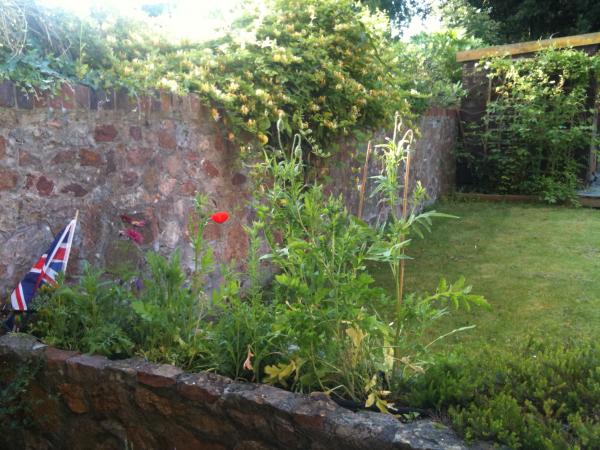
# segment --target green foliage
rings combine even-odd
[[[444,279],[440,284],[436,295],[420,298],[410,297],[405,303],[404,282],[405,263],[408,258],[405,252],[413,237],[424,237],[424,232],[430,231],[432,219],[438,217],[453,217],[433,211],[422,211],[421,207],[427,193],[418,181],[412,191],[409,202],[408,190],[410,185],[410,158],[413,133],[410,129],[404,132],[398,115],[395,116],[393,137],[385,144],[376,145],[375,149],[383,168],[381,175],[375,176],[376,186],[372,193],[374,197],[381,195],[381,201],[388,207],[388,218],[368,252],[366,259],[382,263],[387,263],[394,279],[396,303],[394,318],[394,337],[395,351],[394,368],[397,373],[402,354],[406,355],[406,349],[400,346],[400,339],[412,334],[411,326],[424,325],[438,318],[446,312],[440,305],[451,300],[456,308],[462,303],[468,308],[470,303],[481,305],[487,305],[483,297],[470,295],[470,287],[464,289],[464,279],[459,280],[454,286],[448,286]],[[404,171],[404,184],[400,183],[399,171]],[[413,341],[403,339],[405,346]],[[402,191],[403,197],[399,198]]]
[[[112,356],[131,356],[134,345],[127,331],[132,323],[128,309],[129,291],[124,287],[111,281],[100,279],[101,273],[87,267],[78,285],[68,286],[60,283],[57,289],[42,288],[35,300],[36,319],[33,325],[33,332],[39,336],[43,336],[46,343],[62,348]]]
[[[469,439],[493,440],[515,449],[529,449],[598,448],[600,444],[600,419],[598,415],[600,404],[600,346],[590,342],[553,343],[532,340],[510,351],[501,351],[497,348],[487,347],[475,355],[457,354],[437,363],[420,377],[415,377],[405,385],[405,401],[412,405],[433,409],[439,413],[448,414],[454,426]]]
[[[163,88],[176,93],[197,92],[205,104],[211,106],[214,120],[223,121],[234,133],[229,135],[232,140],[243,132],[249,133],[262,145],[266,144],[277,120],[282,117],[287,134],[297,129],[318,153],[333,137],[360,129],[378,127],[398,108],[408,117],[410,95],[402,89],[398,56],[394,54],[387,30],[388,19],[382,14],[373,14],[352,0],[269,0],[263,13],[251,10],[233,24],[224,37],[205,43],[170,43],[148,24],[98,11],[90,20],[81,19],[62,11],[42,7],[28,0],[2,0],[8,7],[1,12],[0,34],[3,38],[0,54],[0,77],[14,80],[27,89],[55,89],[61,81],[78,82],[100,87],[125,88],[133,97]]]
[[[383,407],[387,381],[380,378],[379,373],[391,374],[392,366],[403,366],[403,377],[421,368],[419,362],[426,349],[411,339],[434,320],[445,314],[447,302],[486,303],[480,297],[469,294],[470,290],[459,283],[452,286],[442,283],[436,295],[420,297],[414,296],[398,311],[391,325],[379,314],[380,309],[392,301],[374,286],[366,264],[368,260],[387,260],[396,270],[409,241],[398,237],[421,233],[418,228],[428,227],[435,213],[413,213],[405,220],[392,217],[387,225],[374,229],[347,212],[341,198],[325,195],[319,183],[305,183],[301,141],[298,135],[289,152],[280,147],[266,154],[266,162],[256,168],[270,187],[257,204],[257,221],[272,252],[264,256],[281,272],[274,278],[272,303],[275,313],[274,328],[286,337],[285,346],[279,352],[282,356],[280,363],[266,367],[269,382],[291,385],[293,389],[308,390],[316,388]],[[401,186],[397,182],[398,163],[404,156],[403,150],[398,152],[394,136],[394,145],[385,145],[386,171],[378,178],[380,189],[395,211]],[[417,188],[417,198],[423,192]]]
[[[470,168],[476,188],[487,192],[535,194],[551,203],[572,200],[584,174],[592,136],[591,130],[594,99],[590,97],[590,83],[600,60],[597,56],[590,57],[582,51],[549,49],[538,53],[533,57],[524,59],[496,58],[483,63],[480,69],[485,70],[492,84],[492,101],[488,103],[482,125],[467,132],[467,140],[481,149],[479,153],[462,153],[459,157]]]
[[[186,368],[193,365],[201,349],[200,342],[203,338],[201,323],[204,308],[197,291],[187,284],[185,276],[181,268],[179,252],[175,252],[169,260],[155,253],[147,253],[147,261],[149,273],[144,280],[144,286],[137,299],[131,302],[131,307],[135,313],[136,319],[133,325],[133,337],[139,348],[138,352],[150,360],[164,362]]]
[[[485,16],[489,15],[489,23],[494,24],[492,29],[497,29],[500,43],[509,43],[534,40],[559,36],[567,36],[595,32],[600,29],[600,4],[594,0],[574,0],[567,2],[560,0],[533,0],[529,1],[513,0],[466,0],[465,2],[478,11],[480,15]]]
[[[387,22],[385,16],[369,13],[368,9],[350,0],[275,0],[270,2],[267,13],[248,15],[234,24],[231,31],[223,38],[207,44],[202,48],[181,53],[179,67],[189,65],[191,70],[174,74],[176,86],[188,86],[199,93],[205,101],[223,108],[226,120],[236,131],[243,130],[254,134],[262,144],[266,144],[269,134],[274,133],[277,120],[283,119],[283,131],[291,137],[291,129],[298,130],[314,151],[319,151],[332,137],[356,129],[381,126],[387,117],[398,107],[407,115],[407,94],[397,82],[397,57],[393,54],[387,34]],[[220,114],[216,109],[212,115],[217,119]]]
[[[486,4],[478,7],[474,6],[467,0],[440,0],[439,13],[444,24],[451,29],[460,29],[464,31],[466,35],[480,41],[479,47],[505,43],[502,39],[500,33],[500,24],[493,20],[489,14],[489,8]]]
[[[27,395],[30,385],[41,367],[41,365],[30,362],[25,362],[19,364],[16,368],[16,373],[0,377],[0,425],[4,431],[4,434],[12,434],[28,428],[31,424],[33,402]],[[4,436],[0,441],[7,440],[7,436]],[[12,438],[8,435],[8,439]]]
[[[431,11],[431,2],[420,0],[361,0],[362,3],[368,6],[372,9],[379,9],[388,13],[392,25],[393,31],[401,33],[402,32],[402,28],[407,26],[413,17],[424,17]]]
[[[393,52],[396,56],[395,63],[400,65],[396,75],[398,84],[406,91],[410,93],[411,110],[417,113],[423,113],[430,106],[456,107],[465,93],[461,85],[462,69],[461,64],[456,62],[456,52],[481,46],[481,41],[467,36],[461,30],[447,30],[430,33],[423,32],[414,36],[408,41],[394,41],[393,46]]]

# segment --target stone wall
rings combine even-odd
[[[455,109],[431,108],[418,122],[418,136],[413,143],[410,178],[411,189],[418,180],[425,188],[429,197],[427,202],[431,203],[452,192],[455,184],[455,162],[454,151],[458,130],[458,115]],[[331,177],[330,191],[344,194],[349,211],[358,212],[360,186],[367,145],[365,141],[358,145],[353,141],[346,141],[341,146],[341,151],[329,161],[326,171]],[[365,201],[363,218],[371,223],[385,215],[384,205],[379,202],[379,198],[370,198],[375,185],[371,178],[381,172],[382,166],[378,160],[371,155],[365,192]],[[372,145],[386,143],[386,133],[378,133],[372,140]]]
[[[125,93],[95,91],[83,86],[64,86],[56,96],[28,96],[9,81],[0,84],[0,295],[4,298],[49,245],[54,235],[80,210],[80,226],[76,235],[69,267],[70,272],[80,272],[85,263],[114,272],[140,267],[144,250],[153,249],[167,254],[180,247],[184,265],[191,270],[192,253],[186,235],[186,223],[196,191],[209,194],[215,210],[228,210],[233,218],[223,225],[209,224],[205,236],[218,261],[243,261],[248,245],[243,229],[249,215],[250,181],[240,166],[235,147],[227,138],[227,133],[195,96],[176,97],[163,93],[132,101]],[[456,135],[456,118],[452,111],[433,109],[420,122],[421,137],[417,140],[412,179],[421,179],[433,200],[452,189],[454,176],[452,152]],[[334,158],[325,162],[332,178],[331,190],[345,193],[350,211],[355,211],[358,204],[356,181],[362,168],[365,145],[348,140]],[[142,230],[144,244],[140,248],[118,234],[125,226],[119,218],[123,214],[146,220],[147,224]],[[377,200],[369,200],[370,182],[367,192],[366,217],[373,218],[380,212]],[[375,175],[380,168],[372,163],[369,175]],[[216,271],[210,283],[218,282],[220,275]]]
[[[247,243],[242,226],[246,221],[249,192],[245,175],[237,162],[235,146],[226,139],[226,133],[194,96],[176,97],[164,93],[132,102],[125,93],[97,92],[82,86],[64,86],[57,96],[28,96],[8,81],[0,85],[0,294],[4,294],[12,288],[47,247],[56,233],[80,210],[80,226],[76,236],[69,267],[73,271],[80,271],[85,260],[94,266],[117,270],[125,264],[134,267],[140,264],[143,252],[118,234],[125,226],[118,217],[123,214],[145,219],[148,224],[141,230],[145,241],[142,248],[169,252],[178,247],[182,249],[184,264],[191,265],[191,249],[186,240],[186,222],[196,191],[210,194],[214,210],[228,210],[233,218],[223,225],[208,224],[206,236],[220,261],[240,260],[246,255]]]
[[[404,424],[392,416],[369,412],[354,413],[338,406],[322,394],[309,396],[295,394],[269,386],[238,382],[210,373],[185,373],[173,366],[151,364],[139,359],[111,361],[99,356],[82,355],[45,346],[28,335],[11,334],[0,337],[0,383],[12,380],[19,366],[38,367],[39,371],[27,388],[26,403],[31,406],[33,423],[19,430],[4,429],[0,436],[0,447],[7,450],[52,449],[102,450],[115,449],[155,450],[218,449],[258,450],[267,449],[433,449],[456,450],[469,448],[446,427],[426,419]]]

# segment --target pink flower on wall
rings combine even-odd
[[[119,234],[128,238],[140,245],[143,244],[143,236],[137,231],[133,229],[127,229],[119,231]]]

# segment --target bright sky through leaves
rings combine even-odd
[[[39,0],[44,4],[64,8],[83,16],[88,14],[94,8],[100,8],[114,10],[120,14],[133,16],[143,14],[142,7],[153,7],[162,6],[164,9],[161,15],[154,19],[164,30],[168,34],[177,38],[202,39],[209,39],[215,37],[225,24],[229,22],[240,8],[241,0],[148,0]]]
[[[40,2],[48,5],[61,7],[75,12],[81,15],[87,15],[92,8],[97,7],[112,9],[124,15],[138,15],[142,13],[142,7],[164,5],[165,11],[158,18],[154,19],[164,30],[168,34],[176,38],[186,38],[194,40],[202,40],[214,38],[239,11],[242,4],[247,3],[240,0],[101,0],[40,0]],[[441,26],[439,17],[432,13],[424,20],[415,17],[404,32],[404,39],[424,31],[429,32],[439,31]]]

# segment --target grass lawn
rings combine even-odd
[[[435,210],[459,216],[458,220],[438,219],[431,234],[424,240],[415,240],[407,253],[415,259],[407,262],[407,291],[434,291],[441,276],[452,282],[462,275],[473,288],[474,293],[484,295],[491,305],[489,310],[475,308],[471,312],[455,311],[438,322],[433,337],[462,326],[476,325],[475,329],[454,335],[435,345],[436,349],[442,351],[459,342],[474,350],[486,342],[508,348],[510,344],[529,336],[584,337],[600,337],[600,210],[546,206],[529,204],[501,204],[481,202],[446,202],[435,205]],[[377,281],[391,290],[394,282],[381,270]]]

